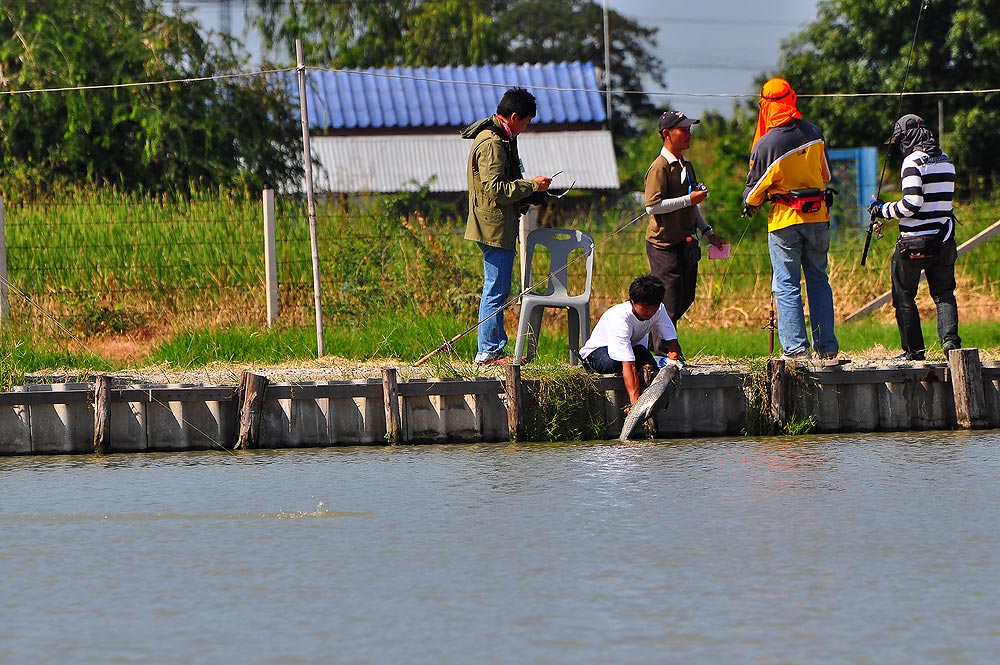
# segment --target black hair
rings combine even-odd
[[[511,117],[514,113],[518,114],[521,118],[532,117],[536,115],[537,110],[535,97],[526,89],[519,87],[512,87],[506,91],[504,95],[498,104],[496,111],[497,115],[507,118]]]
[[[658,278],[648,274],[637,278],[632,282],[629,288],[629,300],[635,303],[646,305],[657,305],[661,303],[665,293],[665,287],[662,281]]]

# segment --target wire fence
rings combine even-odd
[[[11,295],[11,320],[38,327],[47,313],[82,335],[133,331],[139,328],[226,324],[263,326],[267,324],[262,209],[259,201],[218,198],[168,204],[130,198],[105,204],[84,200],[39,204],[22,203],[6,206],[6,252],[10,283],[31,300]],[[447,312],[456,317],[456,328],[476,320],[482,274],[481,255],[474,243],[463,240],[464,226],[458,219],[430,220],[391,209],[344,209],[341,203],[330,199],[317,213],[324,317],[339,326],[364,315],[375,302],[414,315]],[[715,227],[733,246],[729,260],[701,260],[697,299],[682,324],[700,326],[763,326],[770,318],[770,271],[764,215],[753,220],[712,220]],[[644,239],[645,218],[623,227],[634,215],[620,212],[626,204],[614,202],[605,210],[583,209],[563,216],[563,225],[590,232],[596,242],[591,308],[594,319],[608,307],[624,299],[631,279],[648,271]],[[312,325],[314,313],[312,265],[305,207],[298,198],[278,200],[277,245],[279,324]],[[892,237],[875,243],[866,268],[859,265],[862,238],[853,227],[834,234],[829,256],[829,273],[841,319],[888,290]],[[958,263],[958,296],[962,318],[996,320],[1000,251],[991,242]],[[966,240],[992,220],[983,218],[958,227],[958,242]],[[583,284],[583,261],[569,267],[570,284]],[[883,321],[893,320],[890,306],[875,313]],[[922,294],[920,309],[933,312],[933,302]]]

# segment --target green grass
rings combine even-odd
[[[316,357],[309,233],[301,201],[279,198],[277,214],[281,317],[275,330],[265,328],[260,202],[254,195],[197,194],[186,200],[155,199],[103,191],[76,191],[49,202],[16,201],[6,203],[10,282],[29,296],[36,307],[11,293],[13,325],[0,343],[6,370],[14,374],[61,366],[112,368],[89,350],[94,339],[114,333],[139,336],[151,329],[168,338],[138,363],[195,366],[212,362],[273,363]],[[482,257],[475,245],[462,239],[463,224],[450,211],[413,198],[380,200],[366,207],[353,203],[348,211],[339,200],[320,201],[318,211],[326,354],[353,359],[414,361],[456,335],[469,330],[441,371],[474,355]],[[764,214],[748,221],[727,213],[723,202],[708,201],[705,213],[717,231],[728,237],[734,248],[730,261],[702,260],[697,302],[680,324],[681,341],[688,356],[760,357],[767,354],[770,275]],[[649,270],[643,247],[643,220],[621,228],[638,213],[633,199],[607,197],[550,209],[556,223],[589,231],[597,242],[591,309],[594,323],[606,308],[624,299],[631,279]],[[958,269],[961,331],[967,346],[998,348],[996,301],[1000,300],[1000,237],[960,261]],[[867,268],[858,265],[864,235],[857,229],[842,229],[835,235],[829,260],[838,315],[843,316],[889,288],[889,262],[895,230],[887,227],[886,238],[874,244]],[[898,348],[898,336],[883,310],[871,319],[837,326],[844,352]],[[565,363],[567,356],[565,313],[549,309],[539,351],[539,362]],[[958,206],[960,243],[1000,218],[1000,201]],[[934,316],[925,316],[925,338],[934,350]],[[571,284],[583,282],[583,261],[569,267]],[[38,313],[37,306],[59,320],[83,345]],[[514,337],[517,307],[508,310],[507,331]],[[420,207],[437,212],[430,217],[412,211]]]

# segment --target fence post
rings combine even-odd
[[[0,195],[0,326],[6,325],[10,320],[10,309],[8,285],[7,250],[6,241],[5,213],[3,199]]]
[[[279,313],[276,249],[275,210],[274,189],[263,189],[264,243],[267,322],[268,327],[272,327],[276,320]]]
[[[982,373],[982,367],[978,349],[974,348],[952,349],[948,355],[950,379],[954,396],[956,421],[959,426],[965,429],[983,429],[989,425]]]
[[[382,371],[383,394],[386,425],[386,442],[393,445],[399,443],[401,424],[397,372],[395,368],[385,366]]]
[[[298,83],[303,145],[303,163],[305,175],[305,183],[307,199],[307,210],[310,234],[313,272],[314,302],[318,359],[324,355],[323,324],[320,267],[315,204],[313,191],[312,164],[310,145],[309,120],[306,90],[306,70],[303,59],[302,40],[296,39],[295,43],[297,64],[296,68]]]
[[[110,403],[111,377],[104,375],[97,375],[95,379],[94,392],[94,412],[95,416],[94,439],[94,453],[101,454],[108,452],[111,447],[111,416]]]
[[[786,389],[787,375],[785,369],[785,361],[779,358],[769,358],[768,363],[769,393],[768,397],[770,417],[779,427],[785,425],[787,418]]]
[[[505,392],[507,404],[509,435],[511,442],[521,442],[524,437],[524,424],[521,376],[521,365],[507,364],[506,369]]]
[[[238,417],[238,431],[234,449],[250,449],[258,447],[261,431],[261,422],[265,394],[269,381],[266,376],[244,370],[237,393]]]

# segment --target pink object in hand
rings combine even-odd
[[[724,243],[721,247],[717,247],[714,245],[710,245],[708,254],[710,259],[726,259],[730,258],[730,254],[731,248],[729,243]]]

